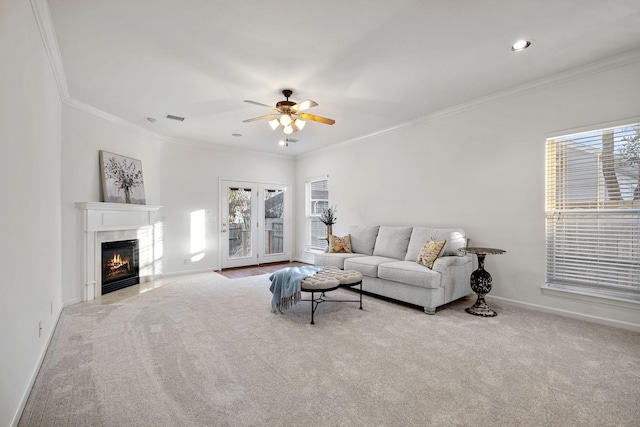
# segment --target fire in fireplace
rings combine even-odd
[[[139,252],[137,239],[129,240],[102,243],[102,295],[111,292],[131,286],[139,283],[139,269],[138,262]]]

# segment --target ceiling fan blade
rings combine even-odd
[[[245,123],[251,122],[264,119],[267,119],[279,116],[279,114],[275,114],[275,113],[273,114],[269,114],[262,116],[252,118],[244,120],[242,121]]]
[[[333,125],[335,122],[335,120],[323,117],[310,114],[306,113],[298,113],[298,116],[303,119],[308,120],[314,121],[326,124]]]
[[[269,105],[253,101],[249,100],[244,100],[244,102],[250,103],[256,105],[265,107],[270,109],[277,110],[274,106]]]
[[[318,106],[318,105],[315,101],[311,100],[305,100],[305,101],[298,103],[290,108],[292,111],[297,112],[303,111],[313,107]]]

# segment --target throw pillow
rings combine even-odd
[[[420,264],[424,265],[431,270],[435,261],[441,254],[446,244],[446,240],[438,241],[431,237],[424,245],[420,251],[416,261]]]
[[[334,235],[329,235],[329,248],[328,253],[352,253],[350,238],[350,234],[343,237],[339,237]]]

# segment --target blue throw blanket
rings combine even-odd
[[[300,267],[291,267],[282,269],[277,271],[270,276],[271,285],[269,290],[273,293],[272,302],[272,312],[281,311],[288,308],[299,301],[301,297],[301,283],[305,278],[310,276],[322,269],[322,267],[312,266],[304,266]]]

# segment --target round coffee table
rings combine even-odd
[[[362,311],[362,274],[355,271],[345,270],[341,270],[336,267],[325,267],[325,268],[306,278],[301,283],[301,291],[311,293],[311,299],[302,301],[311,301],[311,324],[315,324],[314,319],[314,314],[318,305],[323,302],[359,302]],[[360,284],[359,300],[345,300],[325,299],[325,292],[329,292],[339,288],[341,286],[352,287]],[[315,293],[321,294],[316,298]]]
[[[477,295],[476,303],[471,307],[465,309],[466,312],[473,315],[484,317],[494,317],[498,314],[487,305],[484,298],[492,289],[492,277],[484,268],[484,260],[486,255],[493,254],[502,254],[506,252],[505,250],[491,248],[469,247],[460,249],[466,253],[473,253],[477,255],[478,261],[478,269],[473,272],[470,277],[470,284],[471,288]]]

